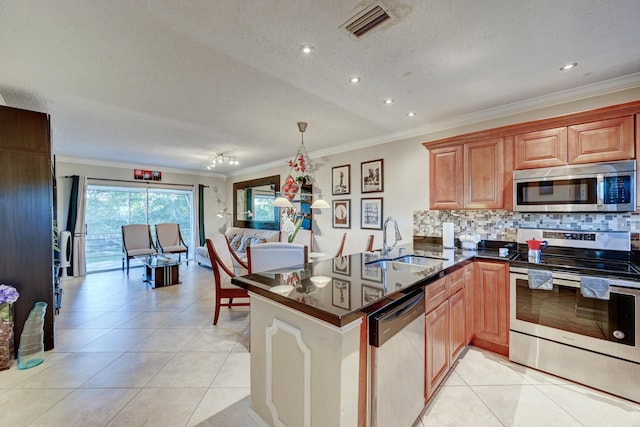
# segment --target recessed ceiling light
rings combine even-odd
[[[408,115],[406,116],[411,117],[413,117],[417,114],[414,112],[410,112],[406,114]]]
[[[353,84],[357,84],[360,83],[361,79],[359,76],[352,76],[349,81]]]
[[[394,102],[393,98],[388,98],[384,100],[384,103],[387,105],[389,105],[393,103]]]
[[[560,68],[561,71],[566,71],[574,68],[577,67],[578,63],[576,62],[572,63],[570,63],[565,65]]]
[[[308,44],[305,44],[300,46],[300,50],[305,54],[309,54],[313,52],[314,48],[314,47]]]

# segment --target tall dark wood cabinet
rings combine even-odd
[[[48,303],[44,326],[44,342],[46,351],[54,347],[53,284],[53,197],[49,116],[47,114],[0,106],[0,237],[0,283],[15,286],[20,295],[15,307],[15,321],[14,330],[16,351],[24,324],[35,303],[41,301]]]

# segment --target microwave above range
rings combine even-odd
[[[623,212],[636,211],[636,160],[614,162],[564,166],[514,171],[513,175],[514,197],[514,211],[529,212]]]

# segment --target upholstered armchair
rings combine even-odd
[[[122,226],[123,257],[122,262],[122,269],[124,269],[125,261],[126,261],[127,274],[129,274],[129,260],[136,256],[149,255],[153,255],[157,253],[156,249],[153,243],[149,225],[145,224],[131,224]]]
[[[185,243],[181,235],[179,223],[161,223],[155,225],[157,246],[162,253],[177,253],[179,256],[179,261],[181,258],[181,254],[185,252],[187,260],[187,266],[188,264],[188,247]]]

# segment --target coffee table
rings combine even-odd
[[[181,283],[179,280],[179,265],[188,260],[185,259],[179,260],[179,257],[169,254],[160,254],[156,255],[135,256],[134,258],[142,262],[145,266],[145,281],[151,284],[153,288],[168,286]]]

